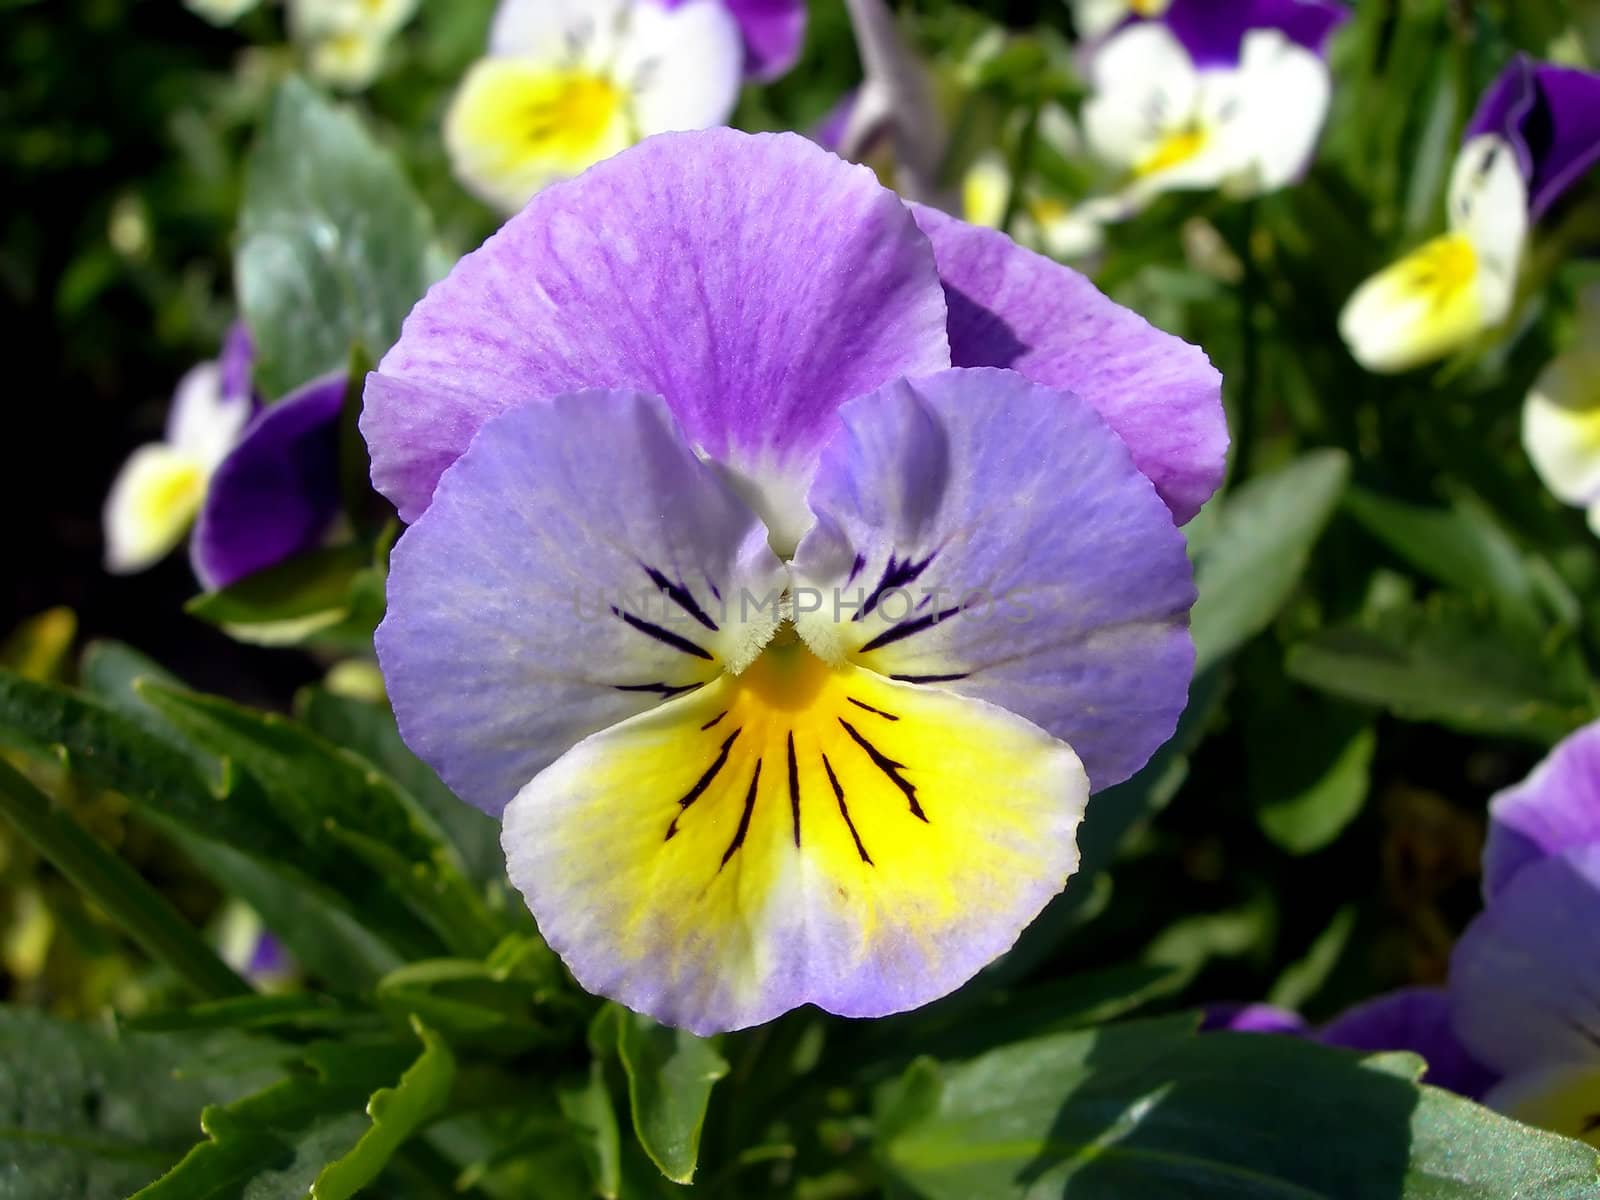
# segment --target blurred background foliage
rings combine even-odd
[[[246,155],[280,82],[299,65],[271,6],[217,29],[168,0],[0,0],[4,89],[0,93],[0,306],[19,374],[10,389],[12,468],[2,474],[10,532],[1,721],[19,769],[91,835],[133,865],[186,923],[218,933],[229,893],[246,897],[289,942],[317,990],[225,1020],[151,1018],[149,1038],[186,1036],[189,1053],[248,1063],[219,1083],[195,1072],[160,1144],[182,1152],[201,1102],[230,1097],[284,1055],[304,1054],[297,1087],[335,1081],[355,1096],[305,1100],[319,1115],[404,1077],[416,1120],[463,1093],[466,1115],[440,1124],[383,1195],[423,1194],[448,1177],[495,1195],[657,1192],[693,1158],[699,1120],[652,1113],[648,1062],[731,1081],[712,1094],[701,1159],[714,1191],[823,1197],[871,1193],[883,1183],[866,1147],[916,1123],[919,1053],[958,1058],[1018,1039],[1128,1013],[1267,999],[1320,1019],[1385,988],[1442,980],[1451,943],[1475,910],[1486,797],[1523,776],[1553,742],[1600,712],[1600,548],[1582,516],[1546,495],[1521,451],[1519,407],[1537,373],[1571,337],[1577,293],[1600,280],[1600,208],[1593,179],[1545,225],[1518,306],[1503,331],[1439,366],[1388,379],[1361,371],[1336,336],[1338,312],[1358,281],[1442,227],[1446,176],[1470,108],[1514,50],[1600,65],[1600,4],[1557,0],[1364,0],[1333,45],[1334,106],[1316,163],[1301,185],[1249,202],[1209,194],[1171,195],[1119,226],[1087,269],[1113,297],[1204,348],[1222,371],[1235,444],[1228,490],[1189,527],[1203,597],[1194,619],[1203,662],[1184,727],[1149,769],[1092,805],[1083,875],[980,983],[920,1013],[863,1026],[801,1013],[712,1047],[651,1028],[575,992],[497,879],[494,837],[400,746],[346,647],[278,651],[242,644],[183,609],[196,587],[180,555],[145,576],[114,578],[100,570],[99,509],[117,463],[160,426],[174,379],[214,351],[235,311],[230,273]],[[999,144],[1025,186],[1081,193],[1083,167],[1037,138],[1041,107],[1082,98],[1068,8],[1057,0],[916,1],[900,13],[949,101],[951,183],[979,150]],[[0,834],[0,959],[9,1000],[66,1017],[154,1014],[194,993],[185,976],[8,829]],[[396,42],[378,82],[349,103],[417,190],[449,259],[477,244],[496,221],[452,181],[437,133],[447,95],[485,42],[489,0],[428,1]],[[803,62],[775,86],[748,89],[734,122],[746,128],[813,128],[860,75],[842,4],[816,0]],[[235,850],[241,832],[173,816],[183,787],[214,788],[219,758],[239,766],[233,785],[267,814],[260,836],[293,849],[304,876],[274,876]],[[308,833],[295,789],[350,787],[340,746],[402,785],[392,862],[369,825],[376,800],[356,789],[324,833]],[[332,860],[359,862],[330,916],[304,917],[291,894]],[[171,686],[170,679],[304,722],[277,725]],[[374,1044],[362,1068],[321,1062],[329,1030],[345,1045]],[[390,872],[418,864],[442,891],[398,894]],[[532,1073],[551,1084],[517,1109],[493,1101]],[[329,1121],[317,1135],[348,1152],[365,1123]],[[303,1151],[309,1126],[278,1114],[263,1124]],[[238,1113],[207,1125],[222,1146],[251,1121]],[[652,1132],[617,1142],[617,1111]],[[0,1045],[42,1036],[15,1016]],[[135,764],[153,740],[165,775]],[[216,1027],[232,1027],[239,1044],[203,1045]],[[922,1180],[922,1194],[984,1194]],[[131,1167],[95,1196],[138,1184]]]

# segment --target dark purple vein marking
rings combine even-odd
[[[919,562],[908,559],[900,562],[892,552],[878,583],[859,609],[852,617],[852,621],[860,621],[876,608],[884,592],[916,581],[933,561],[936,551]]]
[[[648,576],[661,592],[708,630],[715,632],[720,628],[702,609],[688,590],[681,584],[674,584],[660,571],[648,566],[644,568]]]
[[[652,682],[643,684],[613,685],[614,690],[629,692],[647,692],[659,694],[666,698],[695,690],[705,685],[702,681],[684,685],[673,685],[662,682]]]
[[[839,810],[850,832],[861,860],[868,865],[876,865],[866,850],[850,816],[843,789],[836,776],[826,755],[822,754],[822,759],[825,770],[835,795]]]
[[[891,675],[890,678],[897,681],[918,684],[927,684],[957,681],[966,678],[969,673],[963,672],[959,673],[918,675],[914,674],[899,674]]]
[[[860,653],[865,653],[896,642],[932,627],[962,611],[962,606],[958,605],[940,612],[927,614],[914,620],[894,623],[861,647]]]
[[[758,759],[745,799],[740,821],[734,836],[723,856],[718,868],[719,872],[740,848],[747,834],[753,812],[762,765],[762,760]]]
[[[787,738],[787,751],[788,783],[793,826],[793,840],[797,849],[801,844],[800,811],[800,791],[798,771],[793,732],[789,731]]]
[[[905,764],[890,759],[875,747],[848,722],[840,718],[840,724],[850,736],[867,754],[871,760],[901,791],[908,801],[911,814],[926,824],[928,820],[917,799],[915,785],[906,780],[900,772],[905,768]]]
[[[847,697],[848,702],[864,710],[872,713],[890,721],[898,721],[900,718],[896,715],[867,704],[854,698]]]
[[[711,653],[689,640],[669,630],[625,612],[613,606],[611,611],[631,627],[676,650],[710,661],[714,661],[714,657]]]
[[[741,729],[735,729],[721,744],[718,756],[686,794],[677,801],[680,811],[673,817],[664,840],[670,840],[677,831],[678,821],[691,805],[695,803],[711,784],[726,764],[732,744],[740,734]]]
[[[865,559],[864,555],[857,553],[854,558],[852,567],[845,581],[845,587],[852,583],[865,565]]]
[[[726,717],[728,711],[724,710],[708,721],[699,728],[703,731],[711,729],[723,719]]]

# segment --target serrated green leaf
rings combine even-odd
[[[321,687],[305,688],[296,699],[296,713],[308,727],[333,743],[354,751],[381,769],[422,806],[448,835],[460,854],[468,874],[475,879],[501,879],[504,875],[504,858],[499,839],[500,825],[490,816],[458,799],[426,764],[416,757],[401,739],[391,711],[385,706],[334,694]]]
[[[257,343],[256,383],[273,398],[323,373],[343,368],[358,344],[376,359],[396,340],[403,319],[431,281],[431,220],[396,161],[374,142],[350,112],[336,106],[300,80],[291,78],[280,85],[246,169],[235,275],[240,305]]]
[[[1364,1063],[1354,1056],[1297,1039],[1225,1034],[1191,1035],[1175,1022],[1139,1022],[1017,1043],[963,1064],[940,1067],[926,1062],[881,1095],[879,1110],[886,1131],[878,1153],[894,1180],[928,1200],[1062,1196],[1091,1200],[1168,1195],[1194,1200],[1345,1200],[1359,1196],[1400,1200],[1561,1200],[1595,1194],[1600,1181],[1593,1149],[1503,1119],[1460,1098],[1393,1074],[1400,1063]]]
[[[321,1042],[304,1048],[292,1073],[268,1087],[233,1103],[208,1107],[199,1114],[205,1140],[194,1146],[170,1172],[137,1193],[134,1200],[304,1200],[320,1170],[356,1145],[371,1124],[360,1111],[373,1091],[396,1077],[414,1059],[414,1048],[389,1039],[360,1041],[353,1039],[341,1043]]]
[[[259,1086],[278,1072],[274,1064],[290,1051],[253,1036],[229,1032],[181,1036],[131,1033],[64,1022],[27,1010],[0,1006],[0,1162],[0,1200],[60,1200],[125,1196],[172,1165],[192,1141],[196,1115],[203,1107],[232,1099]]]
[[[1436,596],[1426,605],[1391,606],[1362,620],[1324,632],[1291,648],[1285,666],[1293,678],[1341,698],[1383,708],[1407,720],[1431,721],[1467,732],[1517,737],[1549,745],[1594,716],[1584,668],[1570,644],[1531,641],[1475,612],[1467,603]]]
[[[381,1089],[373,1094],[366,1108],[372,1124],[350,1150],[321,1170],[311,1188],[311,1200],[347,1200],[376,1179],[403,1143],[413,1135],[444,1107],[455,1077],[455,1058],[442,1039],[415,1019],[412,1026],[423,1045],[423,1053],[408,1067],[395,1087]]]
[[[682,1030],[665,1027],[640,1014],[618,1009],[615,1015],[618,1051],[627,1079],[633,1127],[640,1146],[667,1178],[682,1185],[692,1182],[698,1157],[700,1137],[712,1088],[728,1072],[728,1064],[709,1041]]]
[[[1267,627],[1288,598],[1304,572],[1312,548],[1334,510],[1349,477],[1349,460],[1341,451],[1319,449],[1277,471],[1254,478],[1220,499],[1220,513],[1211,521],[1207,537],[1197,553],[1196,580],[1198,598],[1190,616],[1197,657],[1196,672],[1201,673]]]
[[[244,578],[228,588],[200,594],[184,607],[189,614],[226,630],[242,632],[244,639],[286,645],[306,638],[343,620],[349,613],[354,592],[361,576],[374,568],[370,548],[353,544],[316,549]]]

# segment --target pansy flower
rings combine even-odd
[[[294,40],[306,48],[308,70],[317,80],[335,87],[352,91],[367,87],[376,77],[382,65],[384,52],[396,33],[413,17],[421,0],[289,0],[289,27]]]
[[[1256,0],[1252,3],[1175,0],[1162,21],[1139,21],[1119,30],[1094,49],[1091,59],[1092,92],[1083,109],[1084,131],[1094,155],[1125,173],[1119,194],[1125,210],[1132,212],[1158,193],[1173,190],[1224,188],[1239,196],[1269,192],[1293,182],[1308,166],[1326,115],[1332,84],[1322,53],[1329,34],[1349,15],[1342,5],[1314,0]]]
[[[1512,309],[1525,242],[1532,226],[1600,159],[1600,75],[1519,58],[1496,79],[1470,121],[1449,182],[1448,230],[1366,281],[1351,297],[1340,318],[1340,331],[1356,360],[1375,373],[1401,371],[1444,357],[1505,320]]]
[[[1079,35],[1088,39],[1100,38],[1121,26],[1138,19],[1161,18],[1171,5],[1172,0],[1072,0],[1074,24]]]
[[[1450,986],[1452,1029],[1474,1056],[1501,1076],[1484,1102],[1512,1116],[1600,1146],[1600,958],[1592,952],[1600,913],[1600,724],[1590,724],[1561,742],[1523,783],[1496,796],[1490,805],[1491,825],[1484,856],[1485,908],[1459,940],[1451,959]]]
[[[759,1023],[803,1003],[860,1016],[905,1010],[950,991],[1005,949],[1076,867],[1075,830],[1089,792],[1128,777],[1173,730],[1193,664],[1186,617],[1195,593],[1179,529],[1218,484],[1226,442],[1217,376],[1202,354],[1109,301],[1081,277],[988,231],[904,203],[871,175],[797,136],[716,131],[658,136],[539,196],[427,294],[367,384],[362,422],[377,486],[411,523],[395,550],[377,651],[403,735],[462,798],[501,816],[509,871],[549,941],[585,987],[702,1033]]]
[[[1600,288],[1592,288],[1581,300],[1577,334],[1570,348],[1545,367],[1525,401],[1522,414],[1523,445],[1544,485],[1562,502],[1586,508],[1590,527],[1600,535]]]
[[[1095,253],[1104,245],[1104,232],[1095,201],[1075,206],[1046,192],[1030,189],[1022,196],[1011,226],[1016,241],[1056,258],[1077,258]],[[1016,179],[1000,155],[992,153],[983,155],[972,164],[962,178],[962,215],[968,222],[992,228],[1001,228]]]
[[[325,539],[340,510],[339,477],[339,421],[348,379],[339,372],[313,381],[258,413],[211,476],[190,545],[191,561],[197,578],[206,589],[221,589],[317,546]]]
[[[792,66],[804,35],[804,0],[502,0],[492,25],[488,56],[470,67],[446,114],[444,135],[455,172],[466,187],[492,206],[513,213],[547,183],[571,176],[647,136],[664,131],[700,129],[722,124],[733,111],[742,77],[768,79]]]
[[[212,473],[234,445],[255,408],[250,385],[251,344],[241,325],[229,333],[219,360],[200,363],[183,376],[174,395],[162,440],[142,445],[130,455],[113,482],[103,510],[106,568],[119,575],[144,570],[166,556],[185,536],[198,513]]]

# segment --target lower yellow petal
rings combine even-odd
[[[519,208],[548,182],[575,175],[637,140],[626,91],[609,78],[587,70],[553,66],[534,60],[498,56],[479,61],[469,70],[447,113],[444,134],[457,174],[466,185],[489,202],[511,211]]]
[[[1502,1082],[1485,1097],[1486,1104],[1520,1121],[1556,1132],[1600,1148],[1600,1064],[1589,1063],[1548,1067],[1513,1076]]]
[[[1003,951],[1077,867],[1075,833],[1089,789],[1081,764],[1067,746],[1020,718],[981,702],[890,680],[853,666],[827,667],[792,637],[766,650],[750,668],[586,740],[528,785],[506,810],[504,840],[512,879],[527,897],[543,932],[585,986],[662,1020],[704,1032],[753,1025],[807,1001],[843,1015],[880,1015],[921,1005],[952,990]]]
[[[104,509],[107,569],[117,573],[131,573],[147,568],[170,552],[182,539],[198,512],[206,486],[206,469],[196,456],[160,442],[141,447],[129,457],[113,484]]]
[[[1367,280],[1350,298],[1340,318],[1340,331],[1356,360],[1374,372],[1402,371],[1443,356],[1462,347],[1505,315],[1500,306],[1485,303],[1487,279],[1481,257],[1465,234],[1447,234],[1433,240]]]

